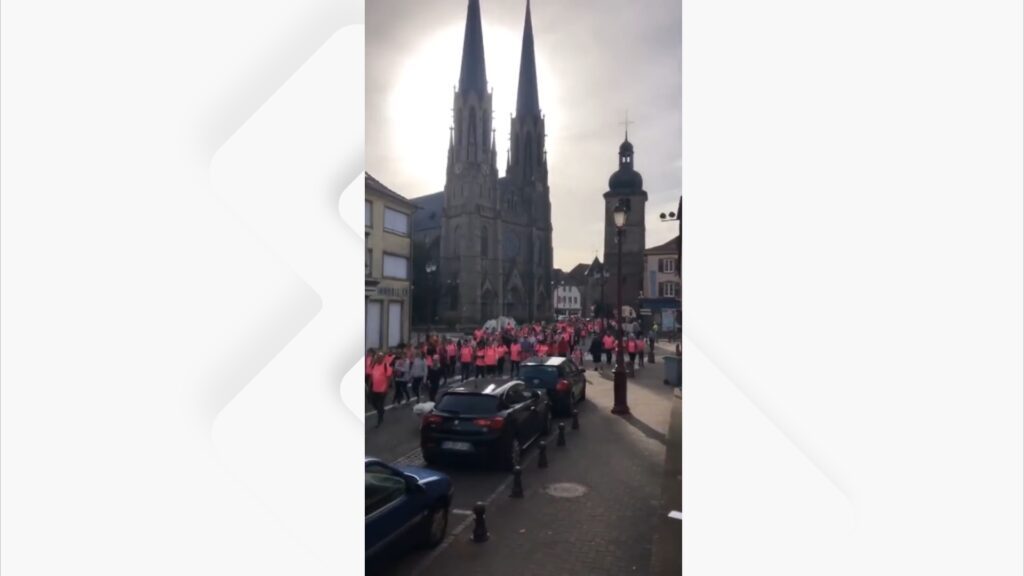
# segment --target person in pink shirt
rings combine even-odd
[[[446,350],[448,361],[448,372],[447,377],[455,377],[455,372],[456,359],[458,353],[457,346],[455,341],[447,341]]]
[[[605,362],[608,366],[612,366],[612,355],[616,345],[617,341],[608,330],[602,338],[602,342],[605,353]]]
[[[378,419],[376,427],[379,428],[383,421],[384,413],[384,401],[390,386],[390,382],[392,375],[392,368],[390,364],[386,363],[382,354],[378,353],[374,357],[370,367],[371,389],[371,398],[372,404],[376,411]]]
[[[504,368],[506,357],[508,353],[508,349],[503,342],[499,341],[496,348],[497,356],[497,373],[499,377],[504,377]]]
[[[474,358],[474,351],[468,340],[463,342],[460,351],[460,357],[462,381],[465,382],[469,380]]]
[[[493,342],[486,346],[484,353],[484,359],[487,372],[487,375],[493,376],[495,374],[497,366],[497,346]]]

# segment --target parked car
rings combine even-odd
[[[580,401],[585,400],[587,383],[584,374],[585,370],[575,365],[571,359],[560,357],[548,357],[546,358],[531,358],[521,364],[519,378],[531,389],[542,390],[546,391],[555,411],[563,415],[570,415],[575,404]]]
[[[522,451],[539,438],[547,435],[551,429],[551,405],[546,395],[529,389],[520,381],[512,381],[501,385],[492,384],[482,391],[459,388],[448,391],[440,397],[432,410],[424,416],[421,425],[421,450],[424,460],[429,464],[448,458],[472,458],[485,460],[509,470],[520,464]]]
[[[454,492],[452,482],[445,474],[424,468],[390,465],[376,458],[365,458],[365,549],[367,566],[373,565],[385,557],[418,546],[435,547],[443,541],[447,531],[449,509]]]

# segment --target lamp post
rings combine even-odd
[[[436,314],[436,302],[438,298],[438,294],[436,292],[436,282],[435,273],[438,267],[436,263],[430,260],[425,266],[425,270],[430,278],[432,292],[430,300],[431,300],[428,310],[429,314],[428,319],[428,329],[427,338],[429,339],[432,332],[432,324]]]
[[[618,348],[616,354],[616,364],[613,375],[614,405],[610,413],[618,415],[630,415],[630,410],[627,403],[627,377],[625,369],[623,352],[624,344],[623,340],[624,334],[622,318],[622,242],[628,210],[620,200],[613,212],[614,223],[616,227],[617,245],[617,307],[616,316],[618,320]]]

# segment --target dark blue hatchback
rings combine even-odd
[[[444,474],[424,468],[390,465],[378,459],[368,457],[365,461],[365,543],[366,559],[368,566],[381,557],[417,546],[435,547],[442,542],[447,532],[448,514],[453,494],[453,487],[449,478]]]

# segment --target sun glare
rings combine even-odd
[[[461,23],[442,30],[424,41],[407,59],[390,94],[388,108],[392,144],[404,166],[398,168],[416,183],[415,188],[407,191],[412,197],[439,191],[443,188],[449,129],[452,123],[453,91],[458,82],[465,24]],[[493,91],[493,107],[499,173],[504,174],[506,150],[508,146],[509,116],[514,110],[518,78],[522,31],[487,24],[485,19],[483,26],[484,46],[488,82]],[[547,117],[547,133],[552,134],[557,113],[557,89],[542,52],[537,50],[538,83],[542,109]]]

